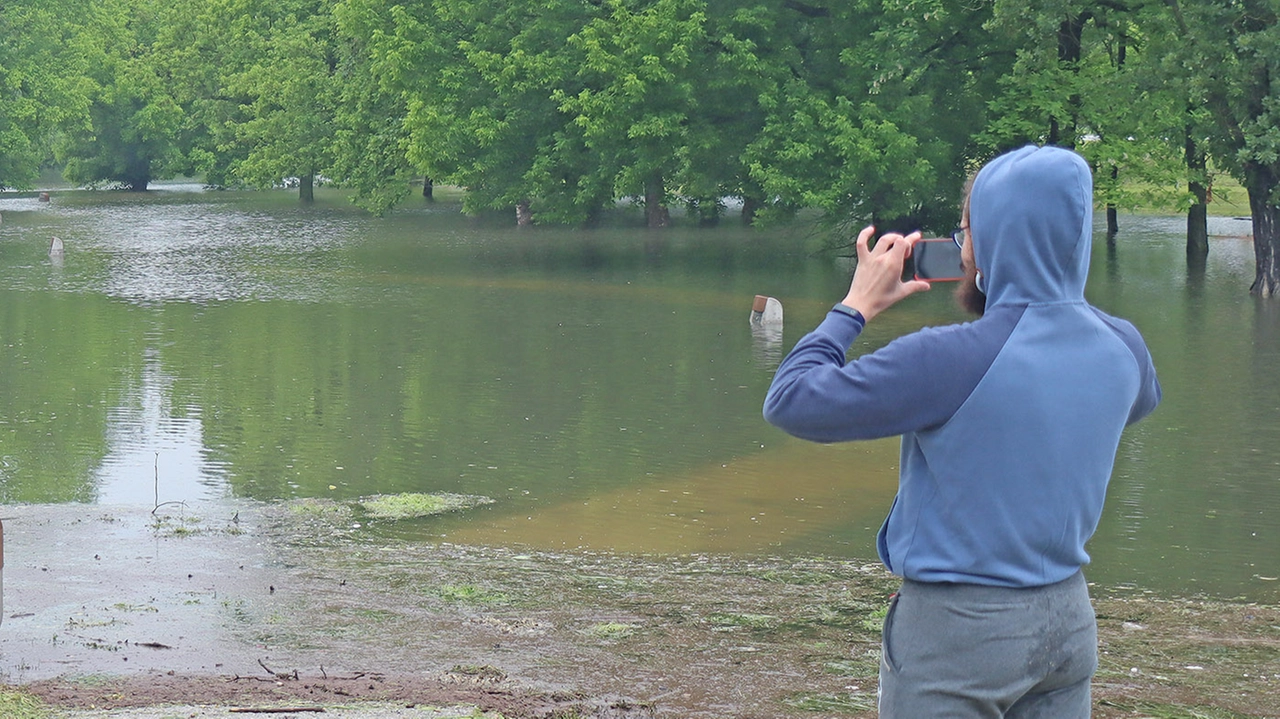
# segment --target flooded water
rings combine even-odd
[[[716,230],[526,230],[460,216],[456,204],[416,205],[386,218],[371,218],[324,194],[311,209],[282,194],[203,193],[181,186],[142,195],[68,192],[47,203],[12,195],[0,202],[0,502],[146,505],[227,497],[266,501],[304,497],[348,499],[380,493],[447,492],[488,496],[496,502],[461,514],[361,528],[431,542],[653,553],[805,554],[867,559],[896,487],[896,440],[822,447],[793,440],[762,422],[759,407],[778,360],[844,292],[849,262],[821,251],[807,226],[758,233],[728,225]],[[1218,217],[1207,272],[1194,278],[1186,273],[1179,218],[1124,217],[1114,252],[1097,239],[1088,296],[1097,306],[1135,321],[1151,346],[1166,395],[1160,410],[1125,434],[1102,526],[1092,543],[1091,581],[1176,594],[1280,599],[1280,304],[1248,296],[1254,262],[1247,221]],[[913,298],[868,327],[861,346],[872,348],[918,326],[963,320],[944,289]],[[747,320],[754,294],[778,296],[786,310],[781,336],[753,335]],[[65,244],[63,257],[47,254],[54,236]]]

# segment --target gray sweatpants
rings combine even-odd
[[[880,679],[880,715],[881,719],[982,718],[1032,719],[1087,719],[1091,712],[1090,682],[1097,665],[1097,624],[1083,575],[1079,572],[1065,581],[1042,587],[1015,589],[963,584],[924,583],[906,580],[891,605],[884,624]]]

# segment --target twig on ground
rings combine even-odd
[[[258,663],[262,668],[279,680],[291,680],[295,681],[299,679],[299,675],[296,669],[291,673],[284,673],[276,672],[267,667],[263,661],[259,658]]]
[[[227,710],[231,713],[265,713],[269,714],[282,713],[299,713],[303,712],[324,713],[325,709],[321,707],[288,707],[266,708],[234,707]]]

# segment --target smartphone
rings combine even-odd
[[[961,251],[951,238],[929,238],[919,240],[913,245],[911,257],[914,266],[913,275],[914,279],[936,282],[959,281],[963,279],[963,271],[961,265]]]

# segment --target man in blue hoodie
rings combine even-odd
[[[765,419],[791,434],[820,443],[901,435],[900,484],[876,545],[883,564],[904,580],[885,620],[880,678],[880,716],[891,719],[931,717],[1089,717],[1091,709],[1090,682],[1097,665],[1096,622],[1080,568],[1090,560],[1083,546],[1097,528],[1122,429],[1153,411],[1161,392],[1146,345],[1132,324],[1094,309],[1084,298],[1092,236],[1092,176],[1083,158],[1067,149],[1028,146],[995,158],[978,173],[965,204],[962,258],[969,279],[959,291],[981,318],[969,323],[920,330],[846,363],[846,354],[868,321],[929,283],[901,280],[903,264],[919,235],[885,234],[869,249],[874,228],[866,227],[858,237],[858,264],[848,294],[780,365],[765,402]]]

